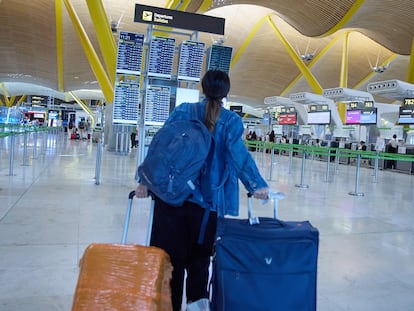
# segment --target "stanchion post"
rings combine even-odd
[[[103,142],[99,141],[97,147],[96,165],[95,170],[95,184],[98,185],[100,184],[100,170],[101,166],[102,150],[102,143]]]
[[[336,148],[335,153],[335,166],[334,173],[335,175],[338,171],[339,165],[339,148]]]
[[[376,151],[376,154],[374,162],[374,183],[376,183],[378,178],[379,160],[379,153],[380,152]]]
[[[291,174],[293,163],[293,146],[291,143],[289,153],[289,169],[288,173]]]
[[[328,183],[329,182],[330,172],[330,158],[331,152],[330,148],[328,148],[327,159],[327,170],[326,177],[325,181]]]
[[[359,191],[359,179],[360,171],[361,155],[359,152],[357,155],[356,172],[356,178],[355,187],[355,191],[351,192],[349,192],[350,195],[357,196],[364,196],[364,193],[360,192]]]
[[[47,153],[46,152],[46,133],[43,129],[42,134],[42,144],[41,149],[43,154]]]
[[[28,162],[28,133],[25,129],[24,134],[24,140],[23,157],[23,161],[22,165],[24,166],[28,166],[29,165]]]
[[[300,184],[296,184],[295,186],[301,188],[309,188],[309,185],[304,184],[305,165],[306,157],[306,149],[303,149],[302,158],[301,178],[301,180]]]
[[[270,166],[269,175],[269,179],[267,180],[271,181],[272,180],[272,176],[274,161],[274,148],[272,145],[271,152],[271,159]]]
[[[15,138],[15,134],[13,132],[12,135],[10,137],[10,151],[9,168],[9,175],[7,176],[13,176],[14,157]]]
[[[34,131],[33,134],[33,159],[36,159],[37,157],[37,131]]]

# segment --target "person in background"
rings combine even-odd
[[[257,139],[257,135],[255,131],[253,131],[251,136],[251,140],[256,141]]]
[[[390,147],[394,149],[393,152],[397,152],[398,144],[397,140],[397,136],[395,133],[392,137],[392,138],[389,142]]]
[[[388,142],[386,151],[390,153],[397,153],[398,147],[397,135],[395,133],[392,137],[392,139]],[[396,161],[394,160],[387,160],[387,168],[395,169],[396,165]]]
[[[89,117],[86,121],[85,125],[86,137],[89,140],[91,136],[91,123]]]
[[[136,138],[137,130],[135,126],[132,130],[130,137],[131,141],[131,149],[137,147],[137,143]]]
[[[276,138],[274,130],[272,130],[269,135],[269,142],[273,143],[277,140],[274,139]]]
[[[359,145],[358,146],[358,150],[361,150],[366,151],[366,146],[365,141],[360,141]]]
[[[182,119],[191,119],[194,104],[199,112],[199,116],[214,137],[214,151],[210,165],[210,171],[209,181],[203,181],[209,185],[208,189],[201,188],[204,201],[210,210],[204,237],[202,244],[198,244],[198,240],[205,209],[190,198],[179,207],[173,207],[154,196],[155,201],[153,225],[150,245],[162,248],[169,254],[173,267],[173,271],[171,283],[173,311],[180,311],[181,309],[185,271],[187,272],[186,287],[187,305],[194,305],[208,302],[208,285],[210,258],[213,254],[213,244],[215,240],[217,217],[222,217],[226,215],[237,216],[239,212],[239,178],[249,193],[253,193],[255,199],[267,199],[269,194],[268,186],[243,142],[242,137],[244,129],[242,119],[237,113],[223,108],[223,98],[227,97],[230,87],[230,79],[225,72],[217,70],[210,70],[204,75],[201,84],[205,99],[198,103],[184,103],[176,107],[171,114],[166,123]],[[138,197],[148,197],[148,187],[139,183],[134,194]]]
[[[80,139],[82,139],[86,138],[85,135],[85,129],[86,127],[84,119],[81,119],[78,124]]]

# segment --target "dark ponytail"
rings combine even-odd
[[[222,99],[226,97],[230,89],[230,80],[228,76],[225,72],[218,70],[208,70],[202,80],[202,88],[207,100],[205,119],[205,124],[211,133],[213,132],[222,107]]]

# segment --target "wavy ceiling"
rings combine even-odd
[[[256,107],[262,105],[264,97],[284,95],[299,92],[313,92],[316,84],[323,88],[338,87],[345,79],[346,87],[366,90],[366,83],[391,79],[407,80],[410,56],[414,34],[414,2],[410,0],[371,0],[361,1],[339,0],[308,0],[238,1],[232,0],[200,1],[185,1],[188,11],[194,12],[200,8],[207,8],[206,14],[226,18],[224,44],[233,47],[233,63],[230,74],[232,85],[230,98]],[[2,25],[0,36],[0,94],[15,95],[51,95],[63,98],[66,91],[89,90],[78,94],[85,98],[103,98],[99,85],[64,5],[62,11],[63,53],[63,89],[59,91],[57,58],[55,1],[47,0],[1,0],[0,5],[0,18]],[[134,4],[138,3],[164,7],[165,1],[103,0],[103,4],[109,20],[119,21],[119,30],[146,33],[146,25],[133,23]],[[104,64],[88,8],[84,0],[65,0],[72,4],[100,60]],[[314,60],[304,62],[313,80],[306,80],[280,37],[278,31],[294,51],[296,56],[307,53],[315,53]],[[201,33],[198,38],[209,46],[219,36]],[[346,78],[342,73],[344,42],[348,42]],[[373,73],[372,66],[390,65],[384,73]],[[384,103],[390,101],[383,98],[376,98]],[[168,1],[173,4],[180,1]]]

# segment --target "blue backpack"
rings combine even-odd
[[[207,160],[212,144],[212,135],[204,124],[198,120],[193,119],[191,120],[177,120],[166,124],[155,134],[149,147],[148,152],[142,164],[138,167],[137,174],[141,183],[147,186],[150,191],[162,200],[173,206],[180,206],[192,196],[201,204],[203,204],[203,199],[199,190],[200,176],[208,171]]]

